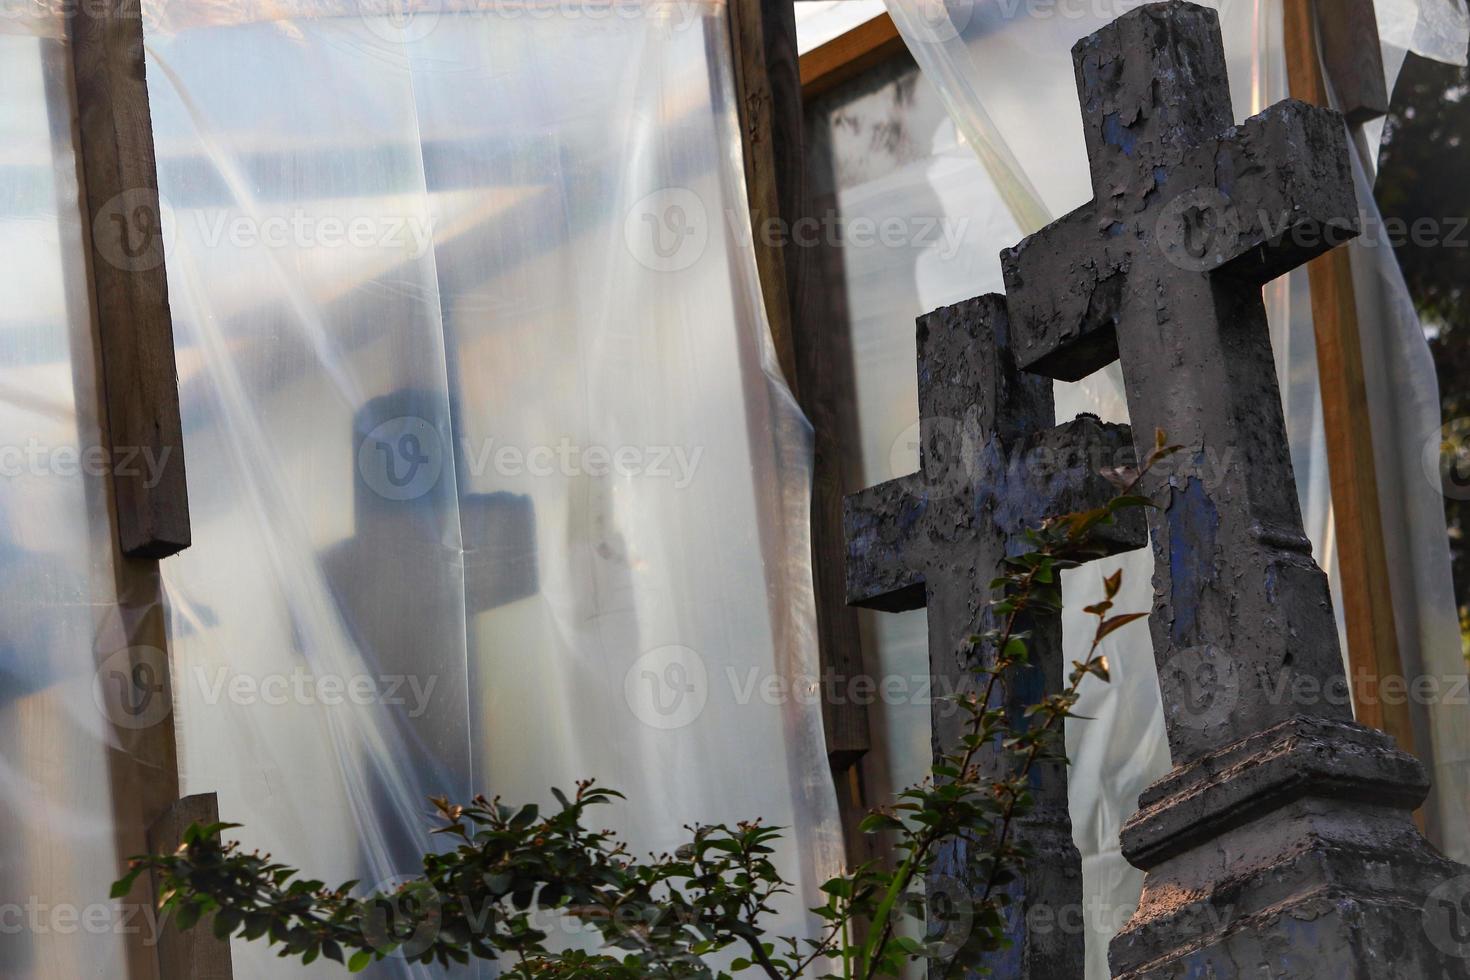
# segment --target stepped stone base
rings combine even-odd
[[[1166,978],[1374,980],[1386,978],[1470,978],[1470,869],[1444,858],[1427,843],[1412,822],[1412,811],[1426,796],[1429,785],[1420,762],[1397,749],[1388,736],[1352,723],[1303,716],[1292,719],[1171,772],[1140,798],[1140,810],[1123,829],[1124,854],[1147,873],[1140,907],[1110,946],[1113,976],[1127,980]]]

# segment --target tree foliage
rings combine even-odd
[[[866,863],[823,884],[824,904],[811,910],[825,925],[819,938],[774,938],[765,930],[779,896],[790,891],[771,858],[781,830],[759,823],[689,827],[689,841],[674,853],[636,857],[611,831],[587,829],[595,810],[622,797],[587,780],[570,795],[554,789],[554,810],[478,797],[466,804],[434,799],[449,850],[424,856],[422,874],[392,891],[355,897],[356,881],[333,888],[219,836],[237,824],[192,825],[175,853],[137,857],[112,894],[125,897],[143,874],[152,874],[161,911],[186,930],[206,921],[217,937],[264,941],[307,964],[323,957],[357,971],[389,956],[444,965],[498,959],[506,977],[723,978],[750,972],[778,980],[808,976],[863,978],[898,976],[907,962],[924,959],[952,960],[957,949],[990,953],[1008,947],[1008,889],[1034,855],[1013,835],[1017,822],[1033,809],[1032,772],[1038,764],[1065,763],[1063,729],[1087,677],[1109,680],[1101,641],[1147,613],[1114,613],[1122,571],[1105,579],[1105,599],[1087,610],[1096,623],[1088,655],[1074,663],[1065,688],[1018,713],[1006,709],[1005,685],[1029,664],[1031,617],[1061,614],[1061,572],[1103,555],[1094,533],[1124,510],[1151,505],[1136,492],[1144,471],[1179,447],[1166,446],[1163,432],[1141,470],[1109,472],[1121,493],[1103,508],[1056,517],[1026,532],[1029,550],[1008,560],[991,586],[992,629],[974,638],[975,691],[955,697],[967,720],[959,741],[934,764],[932,777],[865,818],[861,830],[893,836],[897,867]],[[925,920],[922,885],[942,842],[957,838],[968,842],[978,888],[967,900],[927,909],[927,939],[920,942],[900,927],[906,918]],[[568,919],[591,929],[599,940],[595,952],[553,941],[552,924]]]
[[[1393,246],[1410,292],[1427,331],[1438,378],[1444,421],[1470,420],[1470,226],[1470,74],[1466,68],[1446,65],[1410,54],[1395,89],[1392,108],[1386,123],[1375,195]],[[1446,502],[1457,594],[1468,653],[1470,649],[1470,510],[1470,501],[1450,496]],[[1415,234],[1416,222],[1425,234]]]

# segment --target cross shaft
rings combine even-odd
[[[1050,516],[1102,506],[1115,492],[1097,470],[1131,452],[1129,429],[1085,417],[1057,427],[1050,380],[1018,371],[1010,348],[1003,298],[992,294],[936,311],[918,320],[921,470],[847,497],[845,504],[849,603],[891,612],[927,606],[931,671],[936,692],[975,692],[972,638],[995,626],[989,609],[990,581],[1000,574],[1003,559],[1025,549],[1024,531]],[[1048,860],[1033,862],[1015,888],[1010,963],[985,960],[1004,975],[1042,978],[1070,975],[1082,958],[1082,934],[1060,929],[1028,934],[1024,918],[1031,908],[1081,908],[1080,858],[1072,840],[1064,767],[1048,763],[1033,770],[1037,808],[1015,831]],[[1047,693],[1060,692],[1066,672],[1059,616],[1035,616],[1025,626],[1032,631],[1031,665],[1007,679],[1005,698],[1016,716]],[[949,841],[938,854],[930,890],[937,894],[965,893],[983,884],[970,880],[971,857],[962,841]],[[957,746],[966,719],[951,701],[936,701],[933,710],[933,748],[936,758]],[[1115,553],[1144,546],[1143,520],[1135,517],[1108,528],[1106,546]],[[981,954],[961,948],[956,957],[966,965],[979,965]]]

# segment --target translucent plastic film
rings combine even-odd
[[[141,726],[103,687],[128,658],[138,614],[147,612],[146,582],[137,599],[144,608],[120,609],[108,507],[108,461],[100,435],[92,320],[79,206],[68,51],[49,24],[0,36],[0,255],[0,291],[6,299],[0,306],[0,976],[18,978],[114,976],[124,967],[131,938],[156,939],[146,900],[114,903],[107,897],[125,856],[143,848],[141,830],[116,803],[119,786],[133,785],[126,749]],[[167,713],[166,696],[141,708]]]
[[[502,794],[507,800],[550,801],[549,788],[592,776],[631,797],[598,819],[625,831],[639,851],[675,845],[685,824],[759,817],[791,829],[780,861],[795,889],[776,928],[804,935],[816,884],[837,865],[840,843],[816,700],[802,686],[817,676],[808,548],[809,430],[773,368],[749,234],[722,6],[674,2],[642,5],[439,6],[407,18],[348,16],[338,7],[267,19],[194,17],[199,8],[160,8],[147,40],[161,195],[172,216],[168,268],[173,298],[196,545],[167,567],[185,791],[218,790],[222,817],[246,824],[243,838],[330,880],[385,881],[414,870],[429,842],[428,794]],[[236,976],[281,976],[281,960],[237,942]]]

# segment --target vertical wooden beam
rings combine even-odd
[[[1408,704],[1386,704],[1380,693],[1379,678],[1402,676],[1376,476],[1376,466],[1355,295],[1348,249],[1336,249],[1313,261],[1308,268],[1327,444],[1349,658],[1357,719],[1392,735],[1404,750],[1414,752],[1414,740]],[[1328,91],[1320,63],[1313,0],[1285,0],[1284,21],[1289,82],[1293,97],[1319,105],[1328,105]],[[1361,16],[1372,17],[1371,4],[1356,5]],[[1335,0],[1327,18],[1343,16]]]
[[[230,941],[216,938],[212,931],[212,916],[207,916],[188,931],[181,931],[172,922],[161,923],[158,938],[158,955],[161,977],[165,980],[233,980]],[[186,830],[191,824],[210,825],[220,822],[216,793],[189,796],[179,800],[151,826],[148,836],[149,851],[153,853],[171,853],[178,847]],[[158,889],[155,881],[153,891],[156,897]]]
[[[804,118],[800,69],[792,0],[732,0],[729,6],[754,240],[766,308],[783,372],[814,428],[814,463],[811,505],[811,548],[823,685],[822,706],[829,761],[838,775],[853,765],[869,749],[868,709],[843,693],[863,671],[856,611],[846,606],[841,511],[843,491],[832,366],[824,359],[820,332],[825,325],[798,321],[802,293],[819,258],[817,248],[803,247],[793,233],[808,218],[803,145]],[[839,795],[848,781],[839,780]]]
[[[113,3],[83,5],[68,16],[69,58],[47,82],[65,86],[76,117],[53,121],[53,140],[75,161],[87,251],[67,272],[87,278],[85,308],[67,310],[76,336],[91,342],[91,358],[76,358],[76,368],[97,374],[75,379],[78,392],[95,392],[99,403],[84,410],[99,420],[111,481],[87,481],[88,495],[103,494],[117,534],[97,545],[108,552],[117,602],[114,646],[97,650],[97,685],[117,698],[102,701],[109,731],[108,772],[118,852],[124,856],[155,848],[168,831],[170,815],[196,812],[198,800],[181,807],[168,648],[158,561],[189,545],[190,532],[172,332],[163,261],[163,235],[145,78],[140,0],[117,0]],[[228,954],[198,957],[181,951],[213,941],[207,930],[183,940],[165,935],[156,946],[148,929],[135,931],[117,973],[132,980],[176,980],[231,977]],[[154,890],[140,882],[128,901],[153,904]]]
[[[743,138],[746,183],[759,277],[772,337],[784,377],[794,393],[799,393],[786,268],[786,231],[781,204],[794,204],[793,192],[799,194],[799,173],[796,182],[789,177],[793,149],[797,163],[800,159],[799,79],[797,85],[796,143],[794,147],[782,127],[790,126],[783,74],[788,56],[793,68],[797,60],[793,11],[783,0],[729,0],[728,11],[734,60],[734,76]],[[792,21],[789,39],[783,34],[787,17]]]
[[[84,216],[91,240],[91,270],[101,346],[106,407],[113,454],[111,468],[121,552],[130,557],[163,558],[189,546],[190,528],[173,341],[164,264],[164,239],[145,73],[140,0],[80,4],[68,19],[79,119],[78,148],[84,180]]]
[[[1337,103],[1335,107],[1354,125],[1360,125],[1387,114],[1390,102],[1373,0],[1333,0],[1317,20],[1322,60]]]

